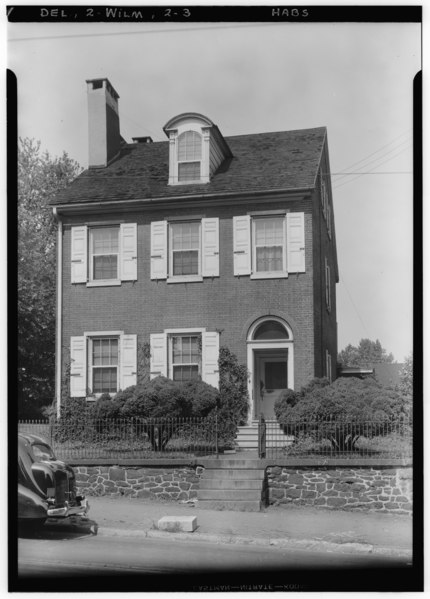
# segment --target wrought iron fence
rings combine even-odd
[[[173,458],[207,456],[217,454],[225,448],[234,448],[234,425],[226,431],[216,416],[206,418],[108,419],[76,419],[72,421],[19,421],[19,431],[40,435],[48,441],[59,459],[68,460],[84,459],[137,458]],[[331,417],[290,423],[282,427],[277,421],[260,419],[256,434],[258,438],[258,453],[261,458],[318,457],[411,458],[413,442],[412,418],[406,417],[395,419],[382,419],[378,421],[348,420]]]
[[[176,458],[217,454],[218,450],[217,417],[211,418],[169,418],[147,419],[77,419],[71,422],[51,421],[28,421],[19,423],[19,431],[39,435],[48,441],[59,459],[67,460],[76,459],[140,458],[169,457]]]
[[[339,457],[412,458],[413,436],[412,418],[405,415],[400,418],[381,418],[381,420],[348,420],[331,416],[325,418],[302,420],[298,422],[291,422],[284,426],[280,425],[277,421],[266,421],[261,417],[258,428],[259,448],[259,456],[267,458],[305,456],[312,457],[325,456]]]

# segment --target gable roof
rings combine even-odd
[[[295,191],[314,187],[326,136],[326,127],[310,129],[234,136],[224,138],[234,156],[222,164],[209,183],[168,186],[169,164],[169,142],[123,144],[119,154],[107,167],[87,170],[80,174],[70,186],[59,192],[51,204],[56,205],[95,202],[164,198],[183,195],[197,195],[279,190]]]

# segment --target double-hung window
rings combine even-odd
[[[172,335],[169,337],[170,347],[170,354],[171,358],[169,362],[171,371],[170,376],[173,380],[182,382],[197,379],[201,376],[201,370],[202,344],[201,335]]]
[[[189,130],[191,131],[186,131],[178,136],[177,149],[178,171],[178,182],[183,183],[196,181],[200,181],[201,175],[202,145],[202,136],[195,131]]]
[[[151,223],[151,280],[166,279],[168,283],[194,282],[202,281],[204,277],[219,277],[219,218],[204,218],[191,216],[187,219],[172,219],[161,221],[155,221]]]
[[[201,262],[200,256],[201,252],[201,225],[200,221],[192,221],[188,222],[170,223],[170,258],[169,271],[173,277],[182,276],[197,276],[201,274],[201,270],[200,266]]]
[[[250,275],[253,279],[270,278],[285,278],[291,273],[298,273],[305,272],[305,232],[304,228],[305,220],[303,212],[290,212],[270,211],[266,213],[251,213],[246,215],[233,217],[233,248],[234,276]]]
[[[99,338],[91,338],[89,341],[89,385],[94,394],[103,393],[117,393],[119,376],[118,378],[119,356],[118,345],[119,339],[108,337],[106,338],[103,337]]]
[[[136,384],[137,376],[137,334],[126,334],[122,331],[97,331],[93,332],[87,332],[80,336],[73,336],[70,340],[70,397],[87,397],[92,399],[104,393],[115,394],[120,390]]]
[[[219,368],[218,364],[219,354],[219,333],[215,331],[207,331],[203,328],[191,329],[171,329],[158,333],[151,333],[150,338],[150,373],[151,379],[161,375],[177,381],[186,381],[200,379],[217,388],[219,380]]]
[[[124,281],[132,281],[137,280],[137,223],[120,223],[122,224],[91,225],[71,226],[71,283],[85,283],[89,286],[114,285],[119,285]]]
[[[117,227],[110,227],[90,228],[89,233],[90,263],[90,280],[98,281],[103,280],[119,280],[119,226]]]
[[[253,272],[260,274],[281,274],[286,271],[286,244],[285,217],[264,217],[254,218],[252,230],[253,234]]]

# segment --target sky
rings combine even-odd
[[[406,23],[302,23],[182,23],[8,24],[7,65],[18,78],[18,136],[39,139],[43,148],[55,157],[65,152],[86,169],[88,158],[88,136],[86,79],[107,77],[119,94],[121,133],[127,142],[136,136],[150,135],[156,141],[167,140],[162,128],[171,117],[186,111],[200,112],[216,123],[224,136],[327,126],[340,280],[337,289],[338,350],[349,344],[357,345],[362,338],[378,339],[399,363],[412,351],[413,268],[412,255],[413,227],[412,180],[412,87],[414,75],[421,69],[421,25]]]

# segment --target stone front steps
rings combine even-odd
[[[235,442],[237,451],[258,451],[258,421],[253,421],[251,425],[248,425],[239,427]],[[266,448],[282,448],[291,444],[293,437],[286,435],[282,429],[276,421],[266,421]]]
[[[217,458],[204,460],[202,464],[205,469],[200,481],[200,487],[196,494],[199,502],[199,507],[209,509],[220,509],[246,511],[261,511],[265,481],[265,472],[259,460],[252,457],[246,458],[227,458],[221,456]]]

